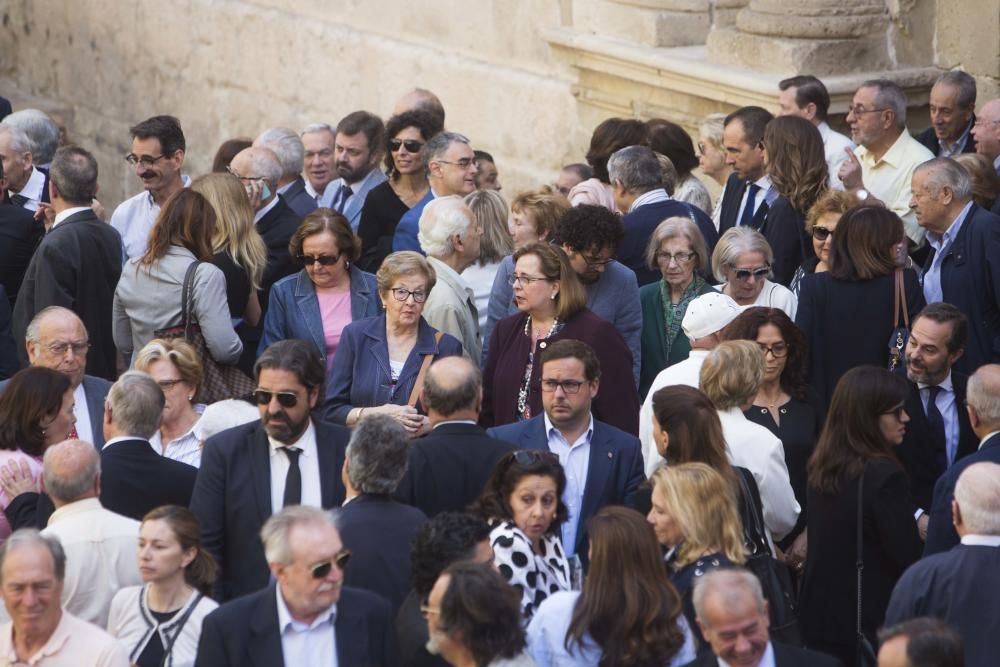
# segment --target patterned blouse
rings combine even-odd
[[[539,553],[534,553],[530,539],[511,520],[493,523],[490,539],[498,569],[508,583],[521,593],[523,622],[527,623],[543,600],[553,593],[570,589],[570,570],[558,533],[543,536]]]

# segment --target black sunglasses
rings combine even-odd
[[[763,267],[755,269],[735,269],[734,273],[737,280],[744,281],[748,280],[752,276],[758,279],[762,279],[766,277],[770,270],[770,267]]]
[[[297,261],[306,266],[311,266],[315,263],[318,263],[323,266],[330,266],[336,264],[340,259],[340,255],[335,256],[325,255],[312,256],[310,255],[298,255],[296,258]]]
[[[388,142],[389,151],[393,152],[397,152],[401,147],[405,147],[408,153],[418,153],[421,149],[424,143],[416,140],[410,140],[390,139]]]
[[[826,241],[830,236],[833,231],[827,228],[818,226],[814,226],[812,230],[812,237],[816,240],[822,242]]]
[[[271,392],[257,389],[253,394],[254,399],[258,405],[268,405],[275,396],[282,407],[289,408],[295,407],[298,401],[298,396],[291,392]]]
[[[322,579],[329,575],[334,564],[342,571],[346,569],[351,557],[351,552],[345,549],[332,559],[318,564],[311,569],[311,574],[314,579]]]

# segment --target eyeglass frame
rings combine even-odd
[[[583,385],[590,384],[590,381],[568,380],[556,380],[541,378],[538,383],[542,392],[548,393],[552,393],[561,388],[567,396],[578,394]]]
[[[404,303],[412,296],[415,303],[419,304],[423,304],[426,300],[428,296],[428,292],[418,291],[411,291],[403,287],[395,287],[388,290],[392,294],[394,299],[399,302]],[[403,298],[399,298],[399,292],[406,293]],[[418,298],[418,294],[422,295]]]
[[[685,266],[691,262],[698,254],[692,251],[684,253],[677,253],[671,254],[664,251],[658,251],[654,254],[654,258],[658,263],[666,257],[666,265],[669,266],[671,262],[675,262],[680,267]],[[681,259],[680,255],[686,255],[687,258]]]
[[[540,277],[536,277],[514,274],[510,274],[507,278],[507,282],[509,286],[514,287],[515,283],[520,283],[523,288],[528,287],[533,283],[539,281],[550,281],[552,280],[544,276]]]
[[[335,265],[340,261],[342,254],[334,255],[312,255],[300,254],[295,257],[296,261],[307,267],[311,267],[318,262],[322,266],[331,266]]]
[[[433,160],[435,162],[457,166],[463,170],[467,170],[471,166],[476,166],[475,159],[473,158],[463,158],[458,161],[450,161],[441,159]]]
[[[855,106],[848,109],[847,115],[854,114],[852,115],[858,116],[865,113],[873,113],[887,111],[893,111],[889,108],[884,108],[864,109],[863,107],[859,107]]]
[[[231,165],[227,165],[226,168],[227,173],[234,176],[242,182],[245,181],[256,182],[263,181],[267,181],[267,177],[263,176],[243,176],[239,174],[236,170],[231,167]]]
[[[84,356],[89,350],[92,344],[88,341],[63,341],[50,344],[44,347],[50,353],[55,356],[61,357],[65,355],[68,350],[72,349],[74,356]]]
[[[124,156],[125,161],[134,167],[140,164],[147,168],[154,166],[159,160],[167,158],[172,158],[177,151],[172,152],[174,153],[162,153],[157,156],[139,156],[134,153],[129,153]]]
[[[765,266],[752,269],[739,269],[733,266],[730,267],[734,275],[734,279],[744,282],[748,280],[752,276],[756,279],[766,279],[772,268],[769,264],[765,265]],[[746,275],[741,276],[741,272]]]
[[[293,408],[297,405],[299,398],[295,392],[283,391],[273,392],[257,388],[253,391],[252,395],[255,402],[258,406],[269,405],[275,397],[283,408]],[[266,396],[266,400],[261,400],[265,398]]]
[[[760,348],[761,352],[765,358],[768,353],[770,353],[774,359],[779,359],[786,358],[789,353],[789,348],[787,343],[783,342],[774,344],[770,346],[757,342],[758,347]],[[783,351],[781,354],[777,354],[776,348],[780,345]]]
[[[335,564],[341,572],[345,572],[352,555],[351,551],[347,549],[343,549],[331,559],[318,563],[310,568],[310,572],[313,579],[321,579],[327,577]]]
[[[881,412],[880,415],[893,415],[898,421],[902,422],[902,415],[905,414],[905,404],[901,403],[896,407],[890,410]]]

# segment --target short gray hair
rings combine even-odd
[[[60,197],[68,203],[89,206],[96,195],[98,180],[98,163],[91,153],[77,146],[64,146],[57,150],[50,167],[50,178]]]
[[[290,534],[295,527],[303,524],[322,525],[328,525],[337,528],[337,521],[335,512],[305,505],[293,505],[284,508],[270,517],[263,526],[260,532],[260,537],[263,543],[266,561],[270,564],[278,563],[286,565],[292,563],[292,546],[290,540]]]
[[[249,156],[251,168],[253,175],[264,177],[273,188],[282,177],[283,171],[281,163],[276,154],[271,148],[258,146],[252,146],[237,154],[237,157],[244,152],[249,151]]]
[[[46,535],[33,528],[22,528],[13,532],[0,547],[0,583],[2,583],[3,569],[8,554],[20,547],[32,545],[43,545],[48,549],[54,564],[54,575],[58,581],[64,581],[65,573],[66,555],[59,539],[52,535]]]
[[[907,104],[906,95],[900,86],[896,83],[887,79],[874,79],[863,82],[859,88],[875,88],[877,92],[875,102],[876,108],[891,110],[894,114],[895,128],[903,130],[906,126]]]
[[[46,490],[51,497],[65,503],[69,503],[78,500],[93,489],[101,470],[100,458],[93,445],[82,440],[68,440],[51,446],[46,449],[43,460],[43,477]]]
[[[29,137],[21,128],[9,124],[5,121],[0,124],[0,134],[6,133],[10,135],[9,141],[11,150],[19,154],[27,152],[33,152],[33,145]],[[34,154],[32,158],[34,162]]]
[[[968,383],[966,401],[976,412],[978,417],[984,424],[1000,426],[1000,364],[986,364],[975,371],[970,377]]]
[[[119,429],[128,435],[149,438],[158,430],[165,401],[163,391],[155,380],[148,374],[138,371],[127,371],[111,387],[107,396],[107,402],[112,414],[112,420]]]
[[[970,199],[972,194],[972,180],[966,168],[953,159],[947,158],[933,158],[917,166],[913,173],[926,173],[925,185],[931,196],[936,199],[941,195],[943,187],[948,186],[958,200],[964,201]]]
[[[445,154],[454,142],[463,143],[469,145],[471,144],[470,140],[465,136],[459,133],[444,131],[434,136],[426,142],[421,153],[421,158],[425,171],[429,170],[430,163],[436,161],[440,161],[444,154]]]
[[[628,146],[618,150],[611,155],[606,165],[611,183],[620,182],[627,192],[641,194],[662,187],[662,170],[656,154],[653,150],[645,146]]]
[[[3,124],[18,128],[24,132],[30,143],[34,162],[38,164],[46,164],[51,162],[59,145],[60,131],[55,122],[43,111],[36,109],[24,109],[13,113],[3,119]]]
[[[703,235],[697,225],[689,217],[675,216],[664,220],[656,227],[651,236],[646,249],[646,259],[648,267],[654,270],[658,270],[656,256],[663,242],[676,238],[685,238],[696,256],[697,264],[694,270],[700,273],[709,263],[708,251]]]
[[[196,429],[201,440],[205,441],[222,431],[261,419],[258,409],[246,401],[235,399],[227,399],[207,405],[201,417],[197,422]]]
[[[975,78],[963,71],[959,70],[951,70],[940,76],[934,84],[941,83],[953,86],[958,89],[958,106],[964,109],[974,109],[977,97],[977,86]]]
[[[733,267],[741,255],[751,252],[757,252],[762,253],[766,264],[773,265],[773,252],[765,237],[759,232],[747,226],[732,227],[724,233],[717,243],[711,258],[712,273],[719,282],[726,282],[726,270]]]
[[[401,424],[391,417],[378,414],[364,417],[355,428],[350,439],[346,453],[348,478],[352,486],[362,493],[386,495],[394,493],[406,472],[408,459],[409,436]]]
[[[324,132],[328,132],[331,136],[335,138],[336,132],[335,128],[327,123],[313,123],[306,126],[302,131],[300,135],[300,138],[307,134],[310,134]]]
[[[749,596],[755,604],[760,613],[765,613],[765,600],[760,582],[756,575],[742,568],[725,568],[707,571],[703,576],[696,578],[693,591],[693,603],[698,621],[705,627],[709,626],[705,614],[705,601],[711,594],[717,594],[721,596],[720,602],[727,607],[733,605]]]
[[[464,236],[475,223],[475,216],[460,196],[452,195],[433,199],[424,207],[419,220],[418,240],[422,249],[430,256],[441,258],[450,256],[454,251],[451,240],[454,235]]]
[[[283,176],[296,176],[300,174],[303,168],[304,160],[304,147],[301,138],[291,129],[279,127],[266,129],[253,141],[253,146],[272,149],[282,168]]]
[[[969,465],[959,476],[955,486],[954,497],[959,506],[963,525],[972,533],[983,535],[1000,535],[1000,464],[984,461]]]
[[[60,306],[47,306],[38,312],[31,320],[26,328],[25,339],[35,343],[40,343],[40,328],[42,321],[50,316],[59,315],[65,317],[71,317],[77,321],[83,329],[86,335],[87,333],[85,325],[80,317],[73,311],[67,308]]]

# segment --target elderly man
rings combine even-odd
[[[976,153],[975,139],[970,134],[975,121],[975,109],[977,90],[975,79],[968,73],[956,70],[945,73],[938,78],[931,90],[929,97],[929,109],[931,126],[915,138],[937,157],[952,158],[962,153]]]
[[[408,250],[424,252],[418,240],[419,222],[424,207],[435,198],[453,195],[464,197],[476,189],[475,179],[477,172],[473,150],[467,137],[458,133],[445,131],[428,140],[421,153],[421,158],[430,186],[427,195],[403,215],[396,229],[393,241],[393,251]]]
[[[407,111],[422,111],[432,114],[438,122],[436,124],[440,127],[444,127],[446,116],[445,110],[441,101],[432,91],[420,88],[414,88],[401,96],[394,105],[393,115],[398,115]]]
[[[179,120],[172,116],[154,116],[130,128],[132,139],[131,151],[125,158],[142,182],[143,191],[120,204],[111,216],[111,224],[121,235],[123,247],[123,260],[140,258],[144,255],[148,246],[148,238],[162,206],[171,195],[190,185],[190,178],[181,175],[186,153],[186,141]]]
[[[320,206],[332,208],[343,214],[355,232],[358,228],[365,199],[372,189],[386,180],[384,173],[377,166],[383,154],[385,131],[382,120],[377,116],[366,111],[356,111],[347,115],[338,123],[334,144],[334,162],[338,179],[328,185],[320,201]]]
[[[0,126],[0,155],[6,175],[6,184],[2,194],[3,201],[35,213],[42,202],[49,202],[50,198],[48,187],[49,178],[46,173],[37,168],[32,150],[33,146],[30,138],[22,129],[3,122]]]
[[[46,490],[56,508],[42,534],[59,539],[68,557],[68,564],[62,592],[62,606],[81,619],[106,628],[112,598],[122,588],[141,584],[136,551],[140,522],[104,509],[98,499],[101,485],[101,468],[99,455],[90,444],[79,440],[69,440],[47,448],[44,456],[43,475]]]
[[[685,667],[717,667],[722,664],[743,667],[837,667],[841,663],[832,657],[770,640],[768,607],[763,595],[759,580],[751,572],[740,569],[715,569],[696,579],[694,586],[693,601],[699,627],[711,650],[705,651]]]
[[[847,118],[853,140],[858,146],[840,168],[839,176],[846,189],[864,199],[871,196],[880,201],[902,218],[906,234],[914,246],[922,245],[925,231],[917,224],[916,217],[910,208],[912,175],[918,165],[933,158],[934,154],[910,136],[906,129],[907,100],[902,90],[896,83],[887,80],[877,79],[864,82],[855,93]]]
[[[282,174],[277,184],[277,193],[298,216],[304,217],[317,208],[317,200],[306,191],[305,182],[301,175],[304,162],[304,147],[302,139],[291,129],[277,127],[265,130],[253,141],[253,147],[268,148],[274,152],[282,168]]]
[[[472,210],[457,196],[436,198],[425,206],[420,218],[418,240],[436,274],[437,280],[424,305],[423,316],[431,326],[442,332],[452,335],[462,343],[463,355],[477,364],[481,356],[482,344],[478,322],[479,318],[473,291],[460,274],[479,258],[483,229]]]
[[[987,102],[983,105],[974,123],[971,133],[975,143],[977,152],[984,155],[991,160],[998,175],[1000,175],[1000,99],[995,99]]]
[[[328,184],[334,180],[337,174],[335,170],[335,129],[325,123],[313,123],[305,127],[300,135],[304,151],[304,166],[305,190],[318,206]]]
[[[387,602],[373,593],[344,586],[345,570],[352,553],[342,544],[333,514],[314,507],[296,506],[286,508],[269,518],[260,532],[272,583],[262,590],[223,605],[204,619],[195,667],[240,667],[251,665],[298,667],[303,665],[382,666],[395,665],[391,610]]]
[[[46,113],[38,109],[23,109],[9,115],[3,119],[3,125],[15,127],[23,131],[31,143],[31,149],[33,165],[43,170],[47,170],[59,146],[60,138],[60,129],[54,120]]]
[[[779,82],[779,116],[792,115],[801,117],[813,123],[818,129],[823,140],[825,156],[828,168],[829,182],[832,189],[843,190],[843,185],[838,176],[839,168],[847,158],[846,150],[853,151],[855,146],[848,137],[831,129],[827,122],[830,103],[830,96],[826,87],[817,77],[810,75],[801,75],[788,78]]]
[[[963,166],[947,158],[936,158],[917,167],[913,172],[911,206],[921,227],[926,230],[930,253],[923,265],[923,291],[927,303],[943,301],[956,305],[970,321],[969,343],[965,353],[956,363],[958,369],[968,373],[984,364],[1000,360],[1000,218],[973,203],[971,178]]]
[[[886,614],[886,624],[890,625],[921,616],[933,616],[943,619],[964,637],[967,665],[984,667],[995,664],[1000,651],[1000,599],[996,594],[1000,581],[1000,465],[989,462],[979,462],[967,467],[958,478],[951,509],[953,523],[962,542],[950,550],[918,561],[906,571],[895,586]]]
[[[0,626],[0,663],[7,665],[31,665],[35,667],[128,667],[130,663],[124,648],[102,628],[77,618],[60,606],[66,568],[66,556],[58,538],[41,535],[34,529],[23,529],[13,533],[0,548],[0,583],[7,612],[11,621]]]
[[[963,638],[945,623],[935,618],[915,618],[900,624],[884,628],[879,631],[880,648],[878,654],[877,667],[965,667],[969,665],[995,665],[995,653],[988,662],[972,662],[968,659],[964,644]],[[976,632],[983,631],[977,627]]]
[[[412,586],[410,551],[416,532],[428,519],[419,509],[393,501],[392,496],[406,471],[407,453],[410,441],[409,435],[398,421],[386,415],[371,415],[362,419],[353,432],[347,450],[342,474],[347,498],[338,515],[338,527],[345,545],[351,550],[355,562],[345,575],[345,584],[376,593],[390,601],[394,616]]]

